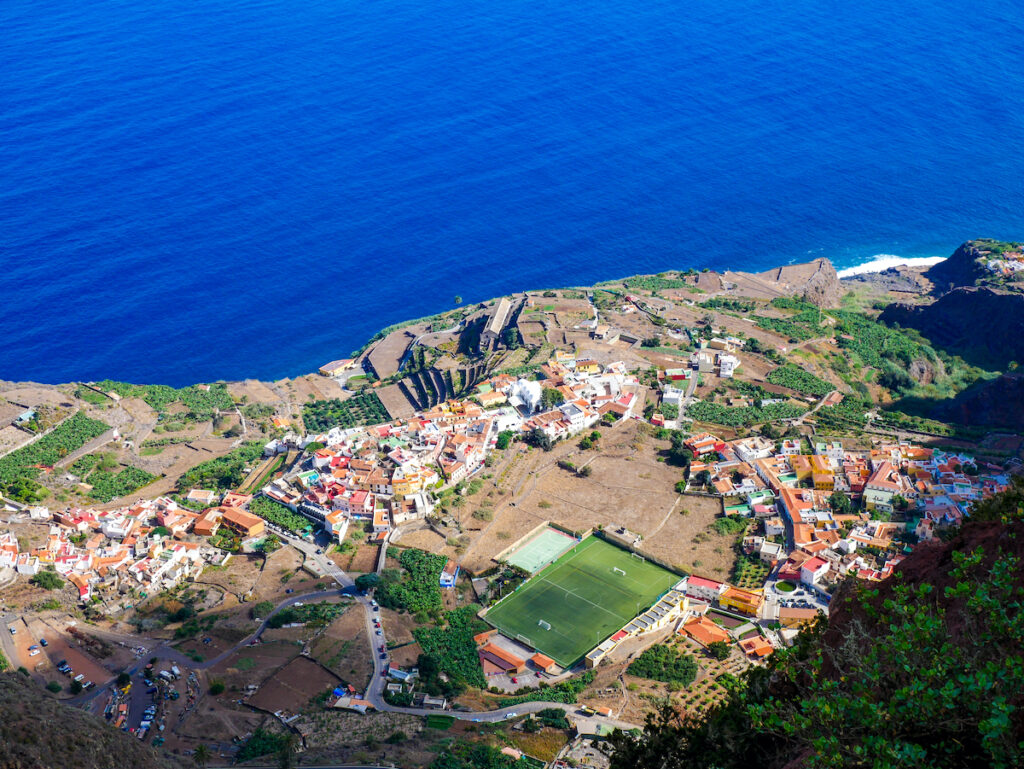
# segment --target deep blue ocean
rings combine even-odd
[[[1024,238],[1024,16],[1019,2],[692,0],[688,2],[425,0],[3,0],[0,4],[0,378],[54,382],[108,377],[180,385],[197,381],[295,375],[347,354],[384,325],[450,308],[457,293],[472,302],[515,290],[583,284],[633,273],[704,266],[755,270],[826,255],[841,269],[885,253],[907,256],[946,255],[970,236]]]

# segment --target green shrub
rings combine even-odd
[[[628,666],[627,670],[629,674],[644,678],[660,681],[677,683],[687,686],[692,683],[696,676],[697,670],[697,663],[691,656],[680,652],[673,647],[659,644],[648,648]]]

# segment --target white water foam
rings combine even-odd
[[[881,272],[887,269],[898,266],[906,266],[921,267],[933,265],[945,260],[946,257],[937,256],[909,258],[891,254],[879,254],[872,257],[868,262],[838,271],[838,276],[842,278],[861,274]]]

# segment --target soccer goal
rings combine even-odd
[[[630,552],[631,557],[640,561],[641,562],[645,562],[645,558],[642,556],[634,552]]]
[[[531,639],[521,634],[517,634],[515,639],[524,643],[531,648],[536,648]]]
[[[545,630],[551,630],[551,624],[546,621],[542,620],[538,620],[538,626]]]
[[[626,576],[626,571],[623,569],[617,567],[613,567],[613,570],[612,568],[613,573],[618,574],[622,576]]]

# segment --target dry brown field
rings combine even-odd
[[[501,463],[479,493],[470,498],[461,516],[468,543],[462,555],[433,531],[421,530],[403,536],[398,544],[456,556],[468,572],[477,573],[494,566],[493,558],[546,520],[576,531],[621,525],[644,536],[641,548],[672,565],[721,577],[727,574],[734,560],[730,538],[722,538],[707,529],[721,510],[720,500],[677,495],[673,486],[683,476],[680,469],[659,461],[669,442],[657,440],[635,421],[613,428],[602,428],[601,450],[580,450],[575,440],[558,444],[553,451],[522,450],[507,463]],[[560,458],[591,467],[591,476],[585,479],[556,466]],[[492,521],[479,521],[471,513],[482,504],[494,506]]]
[[[312,657],[331,670],[346,682],[361,690],[365,688],[373,671],[370,642],[367,637],[365,629],[365,619],[363,609],[353,604],[343,615],[335,620],[311,645],[310,653]]]
[[[340,680],[315,662],[301,656],[295,658],[272,675],[248,701],[249,705],[271,712],[279,710],[295,713],[302,709],[312,698],[330,688],[337,686]]]

